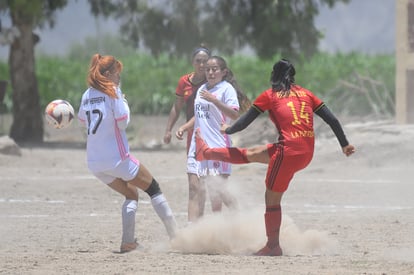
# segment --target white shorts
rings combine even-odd
[[[197,174],[200,177],[210,176],[223,175],[230,175],[231,173],[231,165],[230,163],[214,160],[208,160],[198,161],[193,157],[188,157],[187,160],[187,173],[193,174]]]
[[[125,181],[130,181],[135,178],[138,173],[140,165],[139,161],[130,155],[128,158],[121,162],[114,168],[109,170],[103,171],[91,171],[94,175],[95,176],[104,183],[108,184],[112,183],[115,179],[119,178]]]

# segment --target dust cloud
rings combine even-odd
[[[183,253],[216,254],[249,255],[261,248],[266,242],[265,230],[263,214],[263,209],[254,209],[242,211],[230,211],[206,216],[195,223],[192,223],[179,231],[176,238],[172,240],[171,244],[173,249]],[[285,255],[331,255],[337,253],[338,247],[338,241],[332,238],[328,233],[310,229],[303,232],[288,215],[283,215],[280,237],[280,243]]]

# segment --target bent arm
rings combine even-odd
[[[181,109],[183,108],[184,102],[184,98],[180,96],[176,96],[176,99],[170,111],[168,119],[166,128],[166,132],[170,132],[177,121],[179,117]]]
[[[177,138],[177,139],[182,140],[184,132],[188,131],[188,130],[193,128],[195,123],[195,119],[194,115],[191,119],[184,124],[179,127],[175,134]]]
[[[124,130],[126,129],[130,121],[130,111],[127,99],[124,97],[123,97],[121,105],[123,102],[123,107],[125,115],[117,119],[116,121],[119,129]]]
[[[322,107],[318,109],[318,110],[314,112],[320,117],[330,126],[339,142],[342,148],[348,146],[349,144],[348,140],[347,140],[341,125],[339,121],[326,105],[323,105]]]
[[[232,119],[233,120],[235,120],[239,118],[239,114],[238,110],[234,109],[233,107],[229,106],[222,102],[209,92],[204,90],[201,90],[200,93],[200,97],[212,103],[226,116]]]
[[[177,121],[179,117],[181,109],[183,108],[184,102],[184,98],[180,96],[177,95],[174,103],[170,111],[163,139],[165,144],[169,144],[171,140],[171,132],[173,127]]]
[[[243,130],[244,129],[254,121],[262,112],[258,110],[255,106],[251,106],[248,111],[241,116],[240,117],[233,125],[225,129],[225,133],[228,134],[232,134]]]
[[[235,109],[227,105],[220,101],[215,101],[214,103],[221,112],[225,115],[233,120],[235,120],[239,118],[239,114],[238,110]]]

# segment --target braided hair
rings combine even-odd
[[[270,81],[271,81],[272,89],[275,92],[281,92],[284,96],[288,96],[290,92],[291,86],[295,81],[294,77],[296,72],[294,67],[292,63],[286,59],[281,59],[281,60],[275,63],[272,71]]]

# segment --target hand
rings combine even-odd
[[[163,140],[165,144],[169,144],[171,142],[171,138],[172,136],[171,131],[166,131],[166,132],[164,136]]]
[[[343,153],[347,156],[347,157],[353,154],[354,152],[355,154],[355,149],[353,145],[348,145],[342,148]]]
[[[200,97],[205,100],[210,102],[214,103],[214,102],[216,99],[216,97],[211,93],[207,91],[203,90],[201,91],[200,92]]]
[[[177,139],[182,140],[183,140],[183,137],[185,130],[184,130],[180,128],[176,131],[175,135]]]
[[[223,134],[225,134],[226,129],[230,127],[230,126],[226,124],[222,124],[221,127],[220,132]]]

